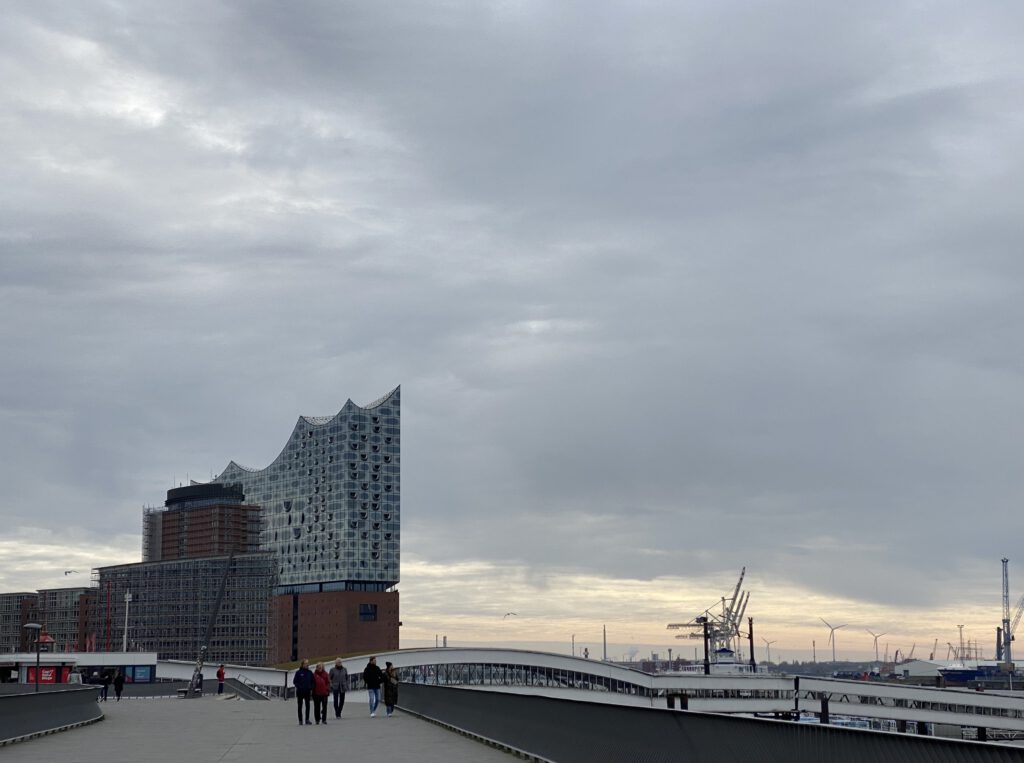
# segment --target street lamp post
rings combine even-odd
[[[128,634],[128,628],[129,606],[133,598],[131,592],[125,592],[125,620],[123,636],[123,643],[122,652],[127,652]]]
[[[575,634],[572,634],[571,641],[571,650],[572,656],[575,656]]]
[[[34,623],[26,623],[23,627],[27,630],[35,632],[36,654],[35,681],[35,692],[38,692],[39,686],[40,662],[40,635],[43,626],[41,624],[32,622]]]

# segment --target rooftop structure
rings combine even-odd
[[[231,552],[244,553],[259,550],[261,519],[260,506],[245,503],[241,486],[211,483],[177,488],[168,491],[165,507],[146,509],[143,518],[143,561],[157,561],[223,555]]]

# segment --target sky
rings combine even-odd
[[[402,644],[543,643],[554,651],[599,650],[606,626],[611,656],[691,648],[665,625],[687,621],[730,594],[744,566],[759,658],[770,640],[774,658],[822,657],[832,623],[840,659],[873,656],[873,639],[919,656],[965,636],[991,655],[1001,612],[1001,557],[1010,557],[1011,609],[1024,589],[1021,435],[1024,426],[1022,256],[1024,177],[1024,8],[1015,3],[891,2],[397,2],[15,2],[0,9],[0,564],[0,592],[88,584],[92,567],[139,560],[142,506],[161,504],[169,487],[218,474],[231,460],[259,469],[275,459],[299,415],[334,415],[347,399],[366,405],[400,384],[403,392]]]

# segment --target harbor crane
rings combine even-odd
[[[1010,627],[1011,635],[1011,641],[1024,612],[1024,595],[1022,595],[1017,603],[1015,614]]]
[[[1002,565],[1002,606],[1003,610],[1002,627],[1002,636],[1003,640],[1002,649],[1004,664],[1007,671],[1012,670],[1012,659],[1011,646],[1013,639],[1010,618],[1010,614],[1008,572],[1008,558],[1004,557],[1001,559]]]
[[[677,639],[696,639],[703,638],[706,624],[710,650],[715,653],[721,649],[728,649],[738,654],[741,640],[741,626],[751,592],[742,592],[742,585],[745,575],[745,565],[741,571],[731,597],[722,597],[719,604],[721,611],[717,613],[710,607],[693,619],[684,623],[669,623],[666,628],[673,630],[687,630],[691,632],[676,635]]]
[[[1018,599],[1011,618],[1008,576],[1008,560],[1005,556],[1002,560],[1002,620],[1001,627],[997,629],[996,659],[1003,663],[1004,669],[1008,671],[1013,671],[1013,663],[1012,644],[1015,640],[1015,633],[1024,613],[1024,594]]]

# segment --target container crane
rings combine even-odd
[[[688,638],[692,639],[703,638],[703,628],[707,626],[710,651],[715,652],[724,648],[729,649],[737,653],[741,634],[742,619],[749,601],[750,593],[741,591],[745,573],[745,567],[743,567],[731,598],[721,597],[721,614],[716,614],[709,608],[689,622],[668,624],[666,628],[674,630],[690,629],[690,633],[676,635],[680,639]]]
[[[1002,621],[1003,639],[1003,656],[1005,668],[1008,671],[1012,670],[1012,661],[1011,644],[1013,639],[1010,618],[1010,614],[1008,572],[1008,558],[1004,557],[1002,560],[1002,597],[1003,617]]]

